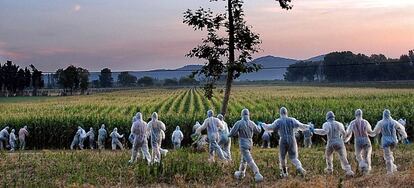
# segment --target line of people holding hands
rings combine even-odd
[[[327,112],[326,116],[326,120],[321,129],[315,129],[312,124],[304,124],[294,118],[288,116],[288,111],[284,106],[280,110],[280,117],[271,124],[268,124],[260,122],[256,123],[250,119],[250,113],[248,109],[243,109],[241,113],[241,119],[235,123],[230,130],[222,115],[215,117],[212,110],[207,111],[207,117],[202,124],[197,123],[193,128],[194,134],[190,135],[194,139],[200,139],[202,131],[207,130],[207,137],[209,148],[209,161],[214,162],[216,153],[220,160],[226,162],[231,160],[230,143],[232,137],[238,137],[241,160],[239,168],[234,174],[237,179],[241,179],[245,177],[247,166],[253,171],[255,181],[260,182],[264,179],[252,156],[253,138],[253,134],[260,134],[263,130],[267,133],[277,132],[279,136],[279,163],[281,177],[288,177],[287,160],[287,156],[296,168],[297,173],[304,176],[306,171],[298,157],[298,148],[295,134],[297,130],[304,132],[305,142],[309,146],[311,141],[305,139],[314,134],[327,136],[327,142],[325,156],[327,166],[325,172],[329,174],[333,173],[333,153],[336,152],[340,156],[341,166],[347,176],[351,177],[355,175],[348,161],[345,144],[354,136],[355,152],[359,170],[366,175],[371,171],[371,158],[372,146],[369,138],[381,134],[381,147],[384,152],[384,157],[386,164],[387,174],[392,174],[397,171],[397,167],[394,163],[392,149],[397,145],[398,141],[397,134],[401,135],[403,142],[408,144],[407,134],[403,125],[391,117],[391,112],[386,109],[383,113],[383,119],[379,121],[373,130],[369,122],[363,118],[363,113],[361,109],[355,110],[355,118],[346,129],[343,124],[335,120],[335,114],[331,111]],[[147,124],[142,119],[142,114],[137,112],[136,119],[131,128],[131,132],[135,136],[130,163],[136,162],[140,149],[143,154],[143,158],[147,160],[149,164],[152,162],[159,162],[160,157],[159,150],[161,143],[161,137],[160,130],[165,131],[165,124],[158,120],[158,115],[154,113],[151,121]],[[172,135],[172,139],[176,149],[183,138],[182,132],[177,128]],[[148,145],[147,141],[150,134],[153,160],[151,162],[151,156],[148,151]],[[179,138],[176,142],[175,137]]]
[[[260,122],[256,123],[250,120],[250,113],[248,109],[243,109],[241,113],[241,120],[237,121],[227,136],[230,137],[238,137],[241,156],[241,160],[239,168],[234,174],[237,179],[241,179],[245,177],[246,169],[248,165],[253,172],[255,181],[259,182],[263,181],[263,177],[253,159],[251,153],[253,142],[252,138],[254,134],[260,134],[263,130],[267,133],[277,132],[279,136],[279,164],[281,177],[287,177],[288,173],[286,155],[291,161],[296,168],[296,172],[304,177],[306,171],[302,166],[302,164],[298,157],[298,148],[295,135],[296,130],[303,131],[305,136],[305,143],[310,144],[308,138],[313,134],[327,136],[327,142],[325,156],[327,166],[325,172],[329,174],[333,173],[333,154],[335,151],[339,155],[342,169],[345,171],[346,175],[352,177],[354,173],[348,161],[345,143],[349,141],[354,135],[355,153],[359,169],[362,173],[367,174],[371,171],[371,158],[372,146],[369,138],[381,134],[381,147],[384,153],[384,158],[386,165],[387,174],[392,174],[397,171],[397,167],[394,163],[394,159],[392,150],[398,143],[397,134],[401,135],[402,142],[408,144],[407,134],[403,125],[391,117],[391,113],[387,108],[383,113],[383,119],[378,122],[373,130],[369,122],[363,118],[363,113],[361,109],[355,110],[355,118],[346,129],[343,124],[335,120],[335,114],[331,111],[327,112],[326,116],[326,120],[321,129],[315,129],[312,124],[304,124],[293,118],[288,116],[288,111],[284,106],[280,110],[280,118],[276,119],[272,124],[268,124]],[[222,119],[213,117],[213,113],[210,109],[207,113],[208,117],[200,127],[196,129],[194,135],[200,135],[202,130],[207,129],[209,145],[209,161],[214,161],[214,152],[217,152],[219,158],[225,161],[232,159],[220,147],[217,143],[220,142],[220,135],[224,134],[222,130],[229,129]]]
[[[326,166],[325,172],[329,174],[333,172],[333,152],[338,153],[342,168],[347,176],[353,177],[354,173],[348,161],[345,144],[354,136],[355,152],[359,170],[366,175],[371,171],[371,160],[372,146],[369,138],[381,134],[381,146],[386,164],[387,174],[392,174],[397,171],[397,167],[394,163],[394,159],[392,150],[398,143],[397,135],[400,135],[403,142],[408,143],[407,135],[404,125],[391,117],[391,112],[387,109],[383,111],[383,119],[379,121],[373,130],[368,120],[363,119],[363,112],[360,108],[355,111],[355,118],[346,129],[343,124],[335,120],[335,114],[330,110],[326,115],[326,120],[321,129],[315,129],[311,123],[304,124],[294,118],[288,116],[288,110],[283,106],[280,110],[280,117],[270,124],[260,122],[256,123],[250,119],[250,113],[248,109],[243,109],[241,113],[241,119],[235,123],[231,130],[224,120],[224,116],[220,114],[215,118],[213,110],[207,111],[207,117],[202,124],[196,123],[191,136],[195,143],[208,143],[209,162],[214,162],[216,154],[220,160],[226,162],[232,160],[230,148],[232,137],[238,137],[241,159],[239,168],[234,174],[236,179],[241,179],[245,177],[247,166],[253,171],[255,181],[260,182],[264,179],[252,156],[253,134],[259,134],[264,130],[262,138],[266,143],[261,147],[270,147],[270,138],[272,133],[277,132],[279,137],[279,165],[281,177],[288,177],[289,173],[287,167],[287,157],[291,160],[298,174],[305,176],[306,171],[298,157],[298,148],[296,134],[298,130],[303,132],[305,147],[311,147],[311,138],[313,134],[327,136],[327,141],[325,154]],[[169,150],[161,149],[161,144],[165,137],[166,126],[159,118],[157,112],[153,113],[147,124],[143,119],[143,115],[139,112],[132,119],[131,133],[128,139],[132,145],[132,149],[130,163],[135,163],[140,155],[149,164],[161,162],[161,155],[166,155]],[[84,142],[88,137],[91,150],[95,148],[95,134],[92,128],[87,132],[79,126],[70,147],[72,149],[79,148],[84,150]],[[0,149],[3,149],[5,143],[9,142],[12,152],[17,146],[17,140],[13,129],[9,135],[8,131],[9,126],[0,131]],[[120,139],[125,136],[119,133],[115,127],[110,134],[112,150],[117,148],[124,149]],[[184,136],[178,125],[170,137],[176,150],[180,147]],[[98,131],[97,145],[99,149],[104,149],[108,134],[103,124]],[[25,139],[29,134],[26,126],[19,130],[19,137],[20,149],[25,149]],[[207,136],[201,134],[203,130],[207,130]],[[151,143],[151,155],[148,149]]]

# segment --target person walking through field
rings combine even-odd
[[[393,173],[398,172],[397,167],[394,162],[394,158],[393,154],[392,149],[397,146],[398,143],[397,134],[398,131],[401,135],[403,142],[407,144],[409,143],[408,139],[408,136],[403,125],[402,125],[391,117],[391,113],[387,108],[383,113],[383,118],[382,120],[378,122],[373,131],[373,135],[376,135],[381,134],[381,148],[383,149],[384,155],[384,159],[386,163],[386,168],[388,176],[389,175],[393,175]]]
[[[112,137],[111,146],[112,146],[112,150],[116,150],[117,146],[122,150],[123,150],[123,146],[121,142],[118,140],[121,139],[125,136],[122,134],[121,136],[118,132],[118,129],[116,128],[114,128],[110,135],[111,139]]]
[[[346,148],[343,139],[345,139],[346,133],[344,126],[342,123],[335,121],[335,114],[330,110],[326,115],[327,122],[323,124],[322,129],[313,129],[314,133],[318,135],[327,135],[327,142],[325,154],[326,162],[327,166],[325,170],[327,173],[332,174],[333,172],[333,153],[336,152],[339,154],[342,169],[346,171],[346,176],[354,176],[354,172],[352,170],[351,166],[348,161]]]
[[[8,132],[9,128],[7,125],[5,128],[0,131],[0,150],[2,150],[6,148],[7,146],[8,141],[9,137],[9,133]]]
[[[95,147],[95,133],[92,127],[90,127],[90,130],[86,133],[86,137],[90,138],[88,139],[89,141],[89,145],[90,149],[94,149]]]
[[[302,131],[306,130],[310,128],[310,126],[300,122],[294,118],[288,117],[288,111],[284,106],[280,110],[280,118],[274,121],[273,124],[268,125],[263,123],[259,123],[265,131],[269,131],[278,132],[280,138],[279,141],[279,161],[280,165],[279,166],[281,171],[280,176],[283,177],[287,177],[288,175],[286,156],[288,154],[291,161],[294,165],[296,167],[296,171],[303,176],[307,173],[306,172],[302,165],[301,161],[298,158],[298,148],[296,139],[295,134],[295,130],[298,129]]]
[[[72,150],[77,149],[74,147],[79,146],[80,146],[80,136],[82,133],[82,129],[79,125],[72,141],[71,146],[70,144],[70,149]]]
[[[224,154],[227,159],[228,160],[232,160],[231,155],[231,139],[232,138],[228,137],[229,133],[229,129],[228,125],[224,120],[224,116],[221,114],[220,114],[216,117],[222,122],[223,128],[224,129],[219,130],[220,136],[218,144],[222,149]]]
[[[148,127],[146,122],[143,120],[142,115],[141,113],[137,113],[131,127],[131,133],[133,136],[133,144],[131,154],[131,158],[129,162],[130,163],[134,163],[136,162],[140,152],[142,152],[144,160],[145,159],[146,159],[148,164],[152,163],[151,162],[151,156],[149,152],[148,145],[148,133],[150,132],[149,127]]]
[[[160,152],[162,140],[165,135],[163,132],[167,129],[166,128],[165,124],[161,121],[160,121],[157,113],[155,111],[152,115],[152,118],[148,125],[150,132],[150,137],[151,141],[152,151],[153,162],[158,163],[161,161],[161,150]]]
[[[264,131],[264,132],[261,138],[262,138],[262,148],[271,148],[270,145],[271,132],[267,131]]]
[[[364,174],[368,174],[371,170],[371,161],[372,147],[371,142],[369,138],[369,134],[370,135],[374,136],[371,125],[367,120],[363,119],[363,113],[361,109],[357,109],[355,112],[355,120],[351,121],[351,122],[346,131],[346,137],[345,142],[348,142],[354,134],[354,139],[355,155],[358,162],[358,166],[360,171]]]
[[[174,146],[174,149],[180,149],[181,147],[181,143],[184,137],[184,136],[179,126],[177,126],[175,131],[173,133],[171,139]]]
[[[253,142],[252,138],[254,134],[258,134],[261,132],[261,128],[252,121],[250,119],[250,113],[248,109],[243,109],[241,113],[241,120],[237,121],[231,130],[230,129],[229,137],[239,137],[239,143],[241,158],[239,169],[234,174],[237,179],[243,179],[245,176],[247,166],[250,167],[254,174],[254,179],[256,182],[260,182],[264,179],[260,172],[258,167],[255,162],[251,154],[251,151],[253,147]]]
[[[9,135],[10,151],[13,152],[14,152],[17,146],[17,139],[15,133],[15,129],[12,129],[10,135]]]
[[[312,146],[312,138],[313,134],[311,130],[311,128],[307,129],[303,131],[304,141],[304,147],[307,148],[311,148]],[[311,123],[309,123],[310,127],[314,128],[313,127],[315,126]]]
[[[107,136],[108,134],[105,128],[105,126],[106,125],[102,124],[100,129],[98,131],[98,147],[100,150],[105,149],[105,145]]]
[[[207,129],[207,133],[209,145],[209,162],[213,162],[215,161],[214,157],[216,152],[217,153],[220,159],[225,161],[227,160],[221,148],[218,143],[219,139],[219,130],[221,130],[224,128],[222,123],[218,118],[214,117],[214,113],[212,110],[208,110],[207,113],[207,117],[202,125],[202,126],[197,129],[195,134],[197,135],[201,135],[201,132],[206,129]]]
[[[19,137],[20,150],[25,150],[26,146],[26,137],[30,135],[29,134],[27,126],[24,126],[24,127],[20,129],[18,133]]]

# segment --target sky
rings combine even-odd
[[[91,71],[98,71],[107,66],[115,71],[130,70],[146,70],[164,68],[168,69],[180,67],[184,65],[202,63],[196,59],[188,58],[184,55],[199,43],[204,33],[196,31],[182,23],[184,10],[196,9],[202,6],[220,12],[224,10],[224,4],[220,2],[210,3],[206,0],[59,0],[0,0],[0,62],[11,60],[23,67],[33,64],[42,71],[51,71],[71,65],[80,66]],[[259,33],[262,41],[262,50],[253,57],[269,55],[298,59],[305,59],[334,51],[351,51],[368,55],[381,53],[389,57],[396,58],[414,48],[414,0],[292,0],[293,10],[282,10],[274,0],[245,0],[246,19],[255,32]]]

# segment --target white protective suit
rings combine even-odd
[[[177,126],[175,131],[173,133],[171,138],[172,140],[173,146],[174,144],[174,149],[178,149],[181,148],[181,143],[184,137],[184,136],[179,126]]]
[[[194,134],[198,128],[201,127],[201,124],[197,121],[195,125],[194,125],[192,130],[193,132]]]
[[[399,119],[398,121],[403,127],[404,125],[404,127],[406,131],[407,120],[405,119]],[[401,134],[397,134],[397,135],[399,141],[404,142],[403,138],[402,138]]]
[[[70,146],[71,151],[72,150],[77,149],[74,147],[79,146],[80,146],[80,136],[82,133],[82,128],[80,127],[79,126],[75,134],[72,142]],[[81,149],[83,149],[82,147]]]
[[[268,131],[265,131],[262,136],[262,143],[263,141],[262,146],[262,148],[270,148],[270,143],[271,135],[272,133]]]
[[[201,124],[197,121],[195,125],[193,127],[192,131],[193,135],[191,135],[193,142],[192,144],[196,151],[203,151],[205,146],[208,144],[207,139],[207,135],[203,135],[199,136],[195,135],[196,130],[200,127],[201,127]]]
[[[137,158],[139,155],[139,151],[141,151],[148,164],[152,163],[151,162],[151,156],[149,152],[148,146],[148,142],[149,128],[147,125],[147,123],[143,120],[142,115],[141,113],[137,113],[135,117],[134,121],[131,127],[131,133],[133,136],[133,142],[131,159],[130,159],[129,163],[133,163],[136,162]]]
[[[394,159],[392,150],[398,143],[397,134],[397,130],[401,136],[404,140],[407,140],[407,134],[404,127],[398,122],[393,119],[389,110],[387,108],[383,113],[383,118],[382,120],[378,122],[373,131],[374,136],[375,135],[382,134],[381,141],[381,146],[384,152],[384,158],[386,162],[386,164],[387,174],[391,175],[395,172],[397,172],[397,167],[394,163]]]
[[[151,120],[148,124],[149,129],[150,129],[152,152],[153,161],[156,162],[160,162],[161,158],[161,145],[163,137],[163,131],[167,130],[165,125],[162,121],[158,120],[158,115],[155,111],[152,115],[152,119]]]
[[[24,127],[20,129],[18,133],[19,137],[20,150],[25,150],[26,144],[26,138],[29,134],[27,126],[24,126]]]
[[[89,139],[89,143],[90,149],[94,149],[95,145],[95,133],[92,127],[90,127],[90,130],[86,133],[86,137],[90,138]]]
[[[300,122],[294,118],[288,117],[288,110],[283,106],[280,110],[280,118],[275,121],[270,125],[262,124],[262,127],[267,131],[274,132],[278,132],[280,138],[279,141],[279,163],[280,161],[279,167],[281,171],[281,177],[287,177],[288,175],[286,156],[288,154],[291,161],[296,168],[297,172],[301,174],[302,176],[306,174],[306,171],[303,169],[301,161],[298,158],[298,148],[296,139],[295,134],[295,130],[299,130],[303,131],[309,129],[309,126]]]
[[[123,146],[121,142],[120,143],[119,139],[124,137],[123,133],[121,136],[118,132],[117,128],[114,128],[111,134],[110,135],[111,139],[112,138],[111,144],[112,148],[112,150],[116,150],[117,146],[122,150],[123,150]]]
[[[221,114],[220,114],[216,117],[222,122],[223,128],[223,129],[219,131],[220,136],[218,144],[222,149],[223,153],[228,160],[232,160],[231,155],[231,139],[232,138],[228,137],[229,133],[229,129],[228,125],[224,120],[224,116]]]
[[[312,146],[312,138],[313,134],[311,130],[314,126],[312,123],[308,123],[310,127],[313,127],[308,129],[304,131],[303,130],[304,142],[304,147],[309,148],[313,147]]]
[[[352,135],[354,135],[354,139],[355,155],[358,162],[359,170],[365,174],[369,173],[371,170],[371,161],[372,147],[371,142],[368,135],[372,135],[372,129],[370,124],[367,120],[363,119],[363,113],[361,109],[356,109],[355,114],[356,119],[352,121],[351,122],[347,129],[347,135],[345,141],[346,142],[347,142],[351,139]]]
[[[203,122],[202,126],[197,129],[195,134],[201,135],[201,132],[206,129],[207,129],[207,133],[209,144],[209,160],[210,162],[214,162],[214,157],[215,153],[217,153],[220,159],[223,160],[227,160],[221,148],[218,144],[219,138],[219,130],[223,130],[223,125],[221,121],[218,118],[214,117],[214,114],[212,110],[207,111],[207,119]]]
[[[352,170],[351,166],[348,161],[346,148],[343,139],[345,139],[346,133],[344,126],[342,123],[335,121],[335,116],[333,112],[329,111],[326,116],[327,122],[323,124],[323,129],[314,129],[314,133],[320,135],[327,135],[327,142],[325,155],[327,167],[325,170],[328,174],[333,172],[333,152],[337,152],[339,155],[342,169],[345,170],[347,176],[354,176],[354,172]]]
[[[168,150],[167,149],[163,149],[160,144],[160,151],[161,155],[166,156],[168,152]],[[161,131],[161,135],[162,141],[165,140],[166,136],[165,137],[165,133],[162,129]]]
[[[0,150],[2,150],[6,148],[8,140],[9,140],[9,134],[8,132],[9,128],[8,126],[6,127],[0,131]]]
[[[101,149],[105,149],[105,145],[106,139],[108,134],[105,128],[105,126],[106,125],[102,124],[100,129],[98,131],[98,148]]]
[[[245,175],[247,164],[251,168],[255,175],[254,176],[256,182],[263,181],[263,177],[260,173],[259,169],[254,161],[252,157],[251,152],[253,146],[253,142],[252,138],[255,133],[260,135],[261,130],[260,126],[256,125],[253,121],[250,120],[250,115],[248,109],[243,109],[241,113],[242,119],[235,123],[229,134],[229,137],[234,137],[239,136],[239,144],[241,156],[241,160],[239,170],[235,172],[235,176],[237,179],[241,179],[245,177]]]
[[[15,151],[15,150],[17,146],[17,139],[15,134],[15,130],[13,129],[12,129],[10,134],[9,137],[10,151],[13,151],[11,152]]]
[[[86,138],[87,134],[86,136],[86,132],[82,127],[80,132],[79,139],[79,146],[82,151],[84,148],[84,142]]]

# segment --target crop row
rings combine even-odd
[[[0,99],[0,128],[8,125],[16,129],[25,125],[29,127],[31,134],[28,141],[31,148],[67,148],[78,125],[86,128],[93,127],[96,131],[103,122],[109,130],[118,126],[119,132],[128,134],[133,115],[139,111],[143,113],[146,121],[153,111],[158,112],[161,120],[167,124],[167,135],[171,134],[176,126],[181,126],[186,136],[185,145],[190,142],[189,137],[192,127],[196,121],[201,121],[205,118],[206,110],[211,109],[219,112],[223,93],[216,91],[215,95],[212,100],[206,100],[201,89],[191,88],[193,89],[147,89],[132,91],[124,91],[86,96],[66,97],[42,97],[19,100]],[[364,110],[364,117],[374,126],[377,121],[381,119],[384,108],[389,108],[395,118],[406,118],[409,123],[414,121],[414,90],[406,89],[347,88],[331,87],[294,87],[282,86],[252,87],[241,86],[234,88],[230,102],[228,115],[225,117],[230,126],[240,118],[240,111],[244,108],[249,108],[252,114],[251,119],[263,121],[270,123],[278,116],[278,109],[282,106],[286,106],[289,110],[290,115],[305,123],[312,122],[319,128],[325,120],[325,114],[329,109],[335,112],[339,121],[350,122],[353,118],[354,109],[360,108]],[[412,135],[413,129],[409,126],[408,130]],[[167,139],[165,143],[169,146],[171,140]]]

